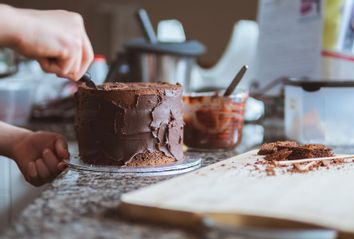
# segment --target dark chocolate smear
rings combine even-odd
[[[183,160],[183,140],[182,87],[163,83],[129,83],[125,84],[121,83],[109,83],[109,85],[103,85],[96,90],[80,87],[76,95],[77,105],[76,131],[80,154],[81,159],[88,162],[107,164],[107,162],[113,161],[119,165],[123,165],[133,159],[135,155],[148,151],[153,152],[157,151],[162,153],[167,156],[176,158],[178,160]]]

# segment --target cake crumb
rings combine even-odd
[[[271,143],[263,144],[257,154],[265,157],[252,162],[244,165],[257,173],[264,172],[266,176],[274,176],[278,173],[307,173],[322,168],[329,169],[334,166],[338,169],[343,168],[345,163],[354,162],[354,160],[337,159],[317,161],[289,164],[280,164],[280,161],[289,161],[299,159],[308,158],[329,157],[334,155],[331,149],[324,145],[320,144],[306,144],[302,145],[292,141],[279,141]]]

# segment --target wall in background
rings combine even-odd
[[[188,38],[198,39],[207,46],[208,51],[205,55],[201,57],[200,62],[205,66],[210,66],[217,62],[228,42],[231,32],[234,23],[241,19],[256,19],[258,0],[252,0],[243,1],[227,0],[218,1],[212,0],[197,0],[193,1],[187,0],[144,0],[77,0],[73,1],[67,0],[56,1],[40,0],[23,1],[19,0],[6,0],[2,3],[7,3],[19,7],[45,9],[65,9],[75,11],[81,13],[85,19],[87,30],[94,46],[95,52],[104,54],[108,56],[113,56],[115,52],[121,48],[123,42],[133,37],[142,36],[134,15],[135,10],[140,7],[145,7],[149,13],[155,28],[159,20],[175,18],[179,20],[183,23]]]

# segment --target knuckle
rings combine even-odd
[[[67,58],[68,54],[67,53],[69,52],[78,50],[81,46],[82,45],[81,38],[80,34],[78,33],[72,32],[74,33],[69,34],[62,38],[62,40],[61,40],[63,48],[61,50],[61,54],[66,56]]]
[[[67,49],[66,48],[62,48],[59,53],[60,60],[61,59],[63,59],[67,58],[67,57],[69,53]]]
[[[84,21],[83,22],[83,17],[78,13],[74,12],[70,13],[72,14],[72,18],[75,23],[82,25]]]
[[[80,49],[82,45],[80,38],[77,36],[73,36],[72,40],[71,38],[70,40],[69,47],[71,51],[76,51]]]

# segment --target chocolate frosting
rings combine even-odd
[[[166,83],[106,83],[95,89],[89,88],[85,86],[80,86],[76,95],[77,108],[76,127],[76,131],[80,155],[81,159],[90,163],[123,165],[132,160],[137,154],[147,152],[161,152],[166,156],[175,158],[177,160],[183,160],[183,141],[182,88],[180,85],[173,85]]]

